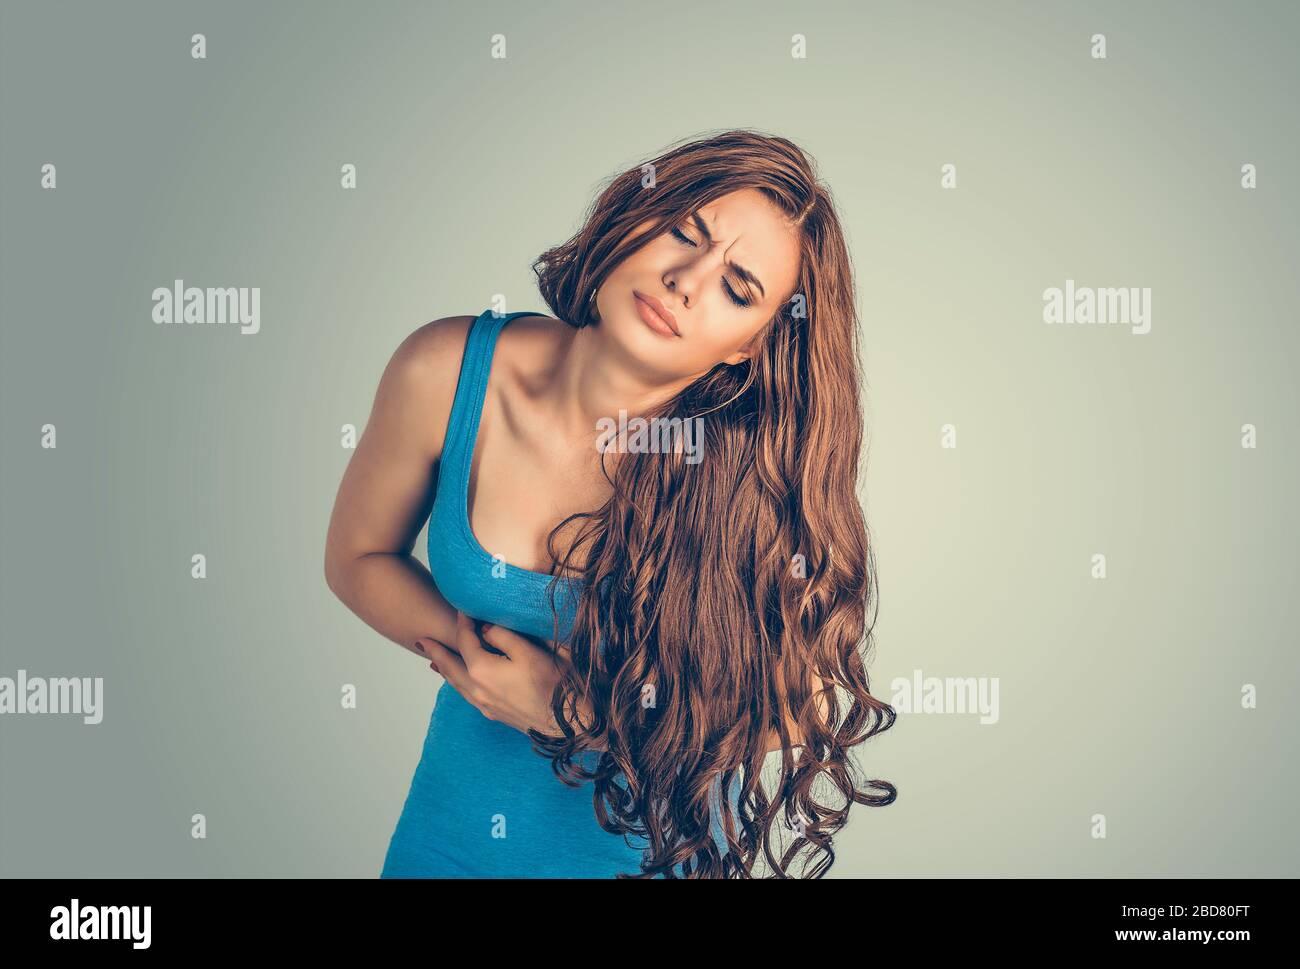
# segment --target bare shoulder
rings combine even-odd
[[[384,373],[379,394],[392,401],[394,410],[403,412],[403,421],[411,424],[413,433],[426,437],[429,456],[436,460],[440,457],[455,394],[469,329],[476,317],[471,314],[436,319],[420,326],[410,333],[395,350]]]
[[[476,317],[472,315],[442,317],[421,325],[405,338],[397,352],[408,358],[411,364],[435,371],[451,369],[454,376],[459,370],[469,329]]]
[[[495,357],[501,361],[502,369],[510,371],[512,377],[526,384],[532,384],[552,369],[574,331],[569,325],[553,317],[538,314],[515,318],[500,332]]]
[[[453,393],[461,364],[469,329],[477,317],[466,315],[441,318],[424,324],[408,336],[398,351],[412,367],[429,371],[429,376],[439,380],[450,380]],[[509,357],[511,362],[525,363],[544,357],[547,350],[556,348],[574,330],[559,319],[538,314],[513,319],[498,335],[495,356]]]

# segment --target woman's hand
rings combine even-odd
[[[504,723],[525,733],[532,728],[552,738],[563,735],[551,711],[551,697],[562,674],[556,663],[568,663],[568,650],[547,639],[548,649],[537,645],[531,638],[497,625],[485,624],[481,638],[475,631],[475,620],[457,612],[457,639],[453,649],[436,640],[425,638],[416,641],[431,659],[430,667],[444,676],[461,695],[489,719]],[[503,654],[498,654],[485,647],[484,643]]]

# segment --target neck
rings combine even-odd
[[[597,429],[596,421],[604,417],[617,419],[621,409],[631,416],[643,414],[671,398],[694,380],[693,376],[665,383],[648,374],[607,337],[606,332],[598,325],[574,330],[560,350],[557,364],[545,398],[562,427],[568,428],[572,434],[595,436]]]

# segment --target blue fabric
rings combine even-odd
[[[386,854],[381,877],[613,878],[618,872],[638,873],[647,841],[642,837],[613,835],[596,822],[591,782],[570,788],[554,775],[550,760],[535,753],[527,735],[507,725],[487,719],[446,681],[437,694],[421,756]],[[500,330],[516,316],[541,315],[528,310],[497,317],[488,309],[470,327],[441,458],[436,492],[428,529],[428,565],[438,589],[452,606],[472,617],[545,639],[556,638],[547,592],[552,576],[495,561],[473,535],[467,511],[469,475],[494,349]],[[561,579],[556,590],[561,639],[571,630],[577,603],[577,580]],[[713,787],[711,830],[722,854],[728,850],[719,817],[721,778]],[[594,769],[599,753],[587,750],[579,763]],[[741,781],[738,775],[731,789],[734,811]]]

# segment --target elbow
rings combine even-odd
[[[324,558],[324,576],[327,587],[337,597],[342,598],[342,592],[346,571],[346,562],[340,560],[338,556],[327,554]]]

